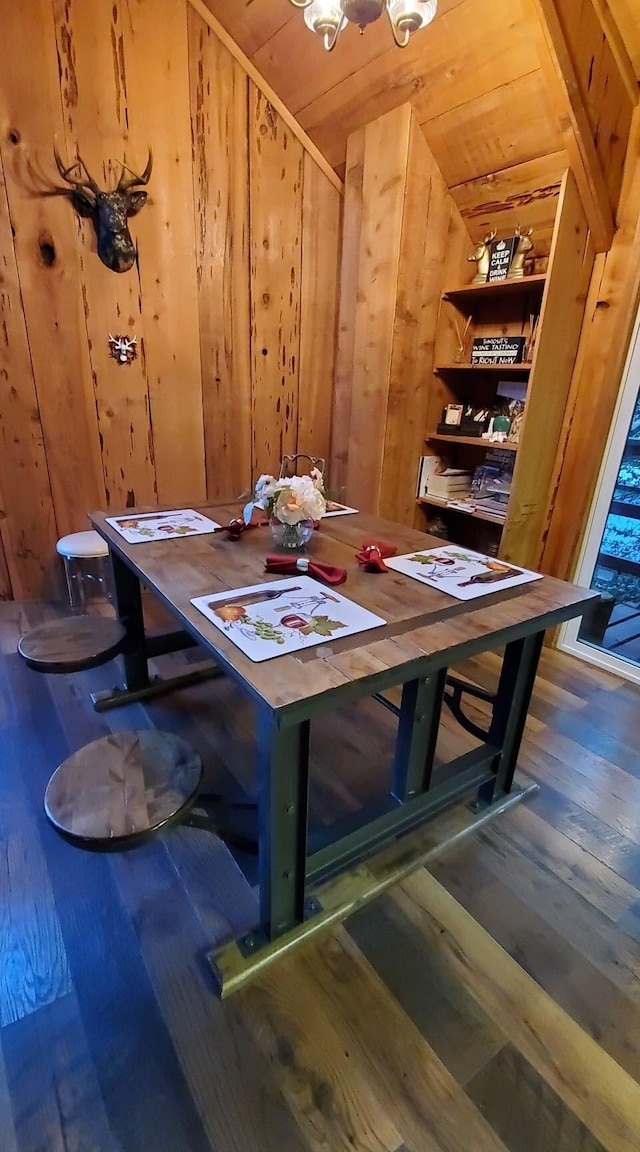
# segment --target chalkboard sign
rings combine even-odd
[[[493,337],[475,338],[473,341],[471,361],[472,365],[493,365],[522,363],[526,341],[524,336],[506,336],[504,337]]]
[[[512,258],[516,250],[519,238],[515,236],[514,237],[492,242],[489,265],[489,269],[487,277],[488,282],[497,282],[505,280],[507,278]]]

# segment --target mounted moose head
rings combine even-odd
[[[69,196],[74,207],[81,216],[92,220],[95,228],[99,258],[110,270],[120,273],[128,271],[135,263],[137,251],[128,228],[127,220],[141,210],[147,199],[147,191],[134,191],[138,186],[148,184],[152,169],[152,156],[150,148],[146,169],[138,176],[122,162],[122,171],[115,189],[111,191],[103,191],[89,173],[79,154],[71,165],[65,167],[55,145],[54,154],[59,173],[70,187],[58,190]]]

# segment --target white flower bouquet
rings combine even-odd
[[[256,483],[253,500],[246,505],[244,511],[245,523],[250,521],[254,507],[263,509],[269,517],[274,517],[285,524],[294,525],[303,520],[319,520],[326,511],[323,477],[318,469],[313,469],[309,476],[296,476],[277,479],[270,475],[262,474]]]
[[[245,506],[243,515],[246,524],[250,522],[254,508],[260,508],[274,521],[286,527],[279,535],[280,542],[285,546],[295,547],[304,542],[302,530],[307,529],[306,540],[310,536],[314,522],[320,520],[326,510],[323,475],[318,469],[313,469],[310,475],[279,478],[264,474],[256,482],[253,499]]]

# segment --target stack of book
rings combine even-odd
[[[502,520],[506,518],[509,494],[498,491],[493,491],[481,499],[475,501],[475,510],[482,511],[492,515]]]
[[[471,486],[471,494],[476,510],[486,512],[501,520],[505,519],[510,495],[515,457],[514,453],[504,449],[492,448],[487,453],[484,463],[476,468]]]
[[[470,472],[458,469],[447,468],[444,472],[431,474],[427,480],[427,495],[436,499],[444,501],[460,500],[470,493],[472,477]]]

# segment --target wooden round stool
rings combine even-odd
[[[186,741],[172,734],[151,730],[117,732],[92,742],[65,760],[54,772],[46,788],[44,803],[46,815],[58,832],[75,844],[88,849],[106,851],[131,848],[148,840],[165,828],[179,823],[186,817],[196,801],[201,782],[203,769],[199,755]]]
[[[124,626],[118,620],[92,615],[85,615],[66,618],[42,624],[21,637],[18,646],[18,652],[33,670],[49,673],[68,673],[90,669],[108,661],[121,651],[126,637]]]

